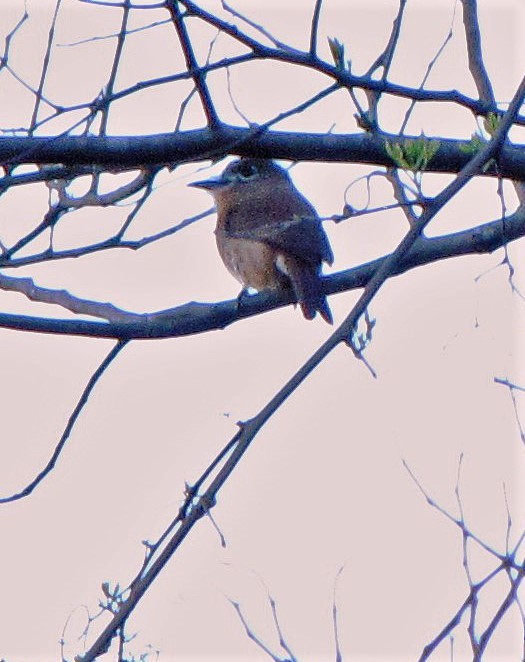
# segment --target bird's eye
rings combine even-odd
[[[240,161],[236,169],[237,174],[241,179],[246,180],[253,178],[257,173],[257,169],[252,163]]]

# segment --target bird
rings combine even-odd
[[[217,215],[215,234],[218,252],[226,268],[242,285],[240,297],[250,288],[258,291],[273,290],[283,292],[292,290],[305,318],[311,321],[318,312],[326,322],[333,324],[332,315],[322,288],[321,271],[323,262],[332,265],[334,257],[327,236],[313,206],[295,187],[287,171],[273,160],[253,157],[242,157],[231,162],[218,177],[193,182],[189,185],[208,191],[214,198]]]

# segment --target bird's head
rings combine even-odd
[[[271,160],[258,158],[244,157],[230,163],[219,176],[191,183],[188,185],[206,190],[214,196],[215,200],[219,203],[224,200],[248,197],[252,199],[259,196],[262,192],[271,193],[282,184],[286,185],[289,181],[287,172]]]

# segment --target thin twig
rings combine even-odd
[[[423,89],[435,65],[438,61],[447,46],[453,37],[453,31],[456,9],[456,0],[454,7],[449,31],[443,42],[438,49],[435,55],[429,63],[420,85],[420,89]],[[416,105],[415,100],[411,100],[409,107],[402,122],[399,134],[403,136],[410,118]]]
[[[76,422],[85,407],[94,388],[99,380],[112,362],[126,345],[128,341],[118,341],[107,355],[99,366],[90,378],[80,397],[54,450],[50,458],[44,468],[38,473],[36,477],[21,490],[9,496],[0,498],[0,504],[13,502],[29,496],[34,490],[50,473],[54,468],[68,440]]]
[[[238,18],[257,31],[271,42],[277,48],[289,51],[296,51],[291,46],[275,38],[272,34],[261,25],[252,20],[228,4],[225,0],[221,0],[222,7],[234,17]]]
[[[469,67],[472,76],[477,88],[480,99],[493,104],[495,103],[495,98],[491,82],[486,69],[483,58],[483,53],[481,45],[481,37],[477,12],[477,0],[461,0],[463,8],[463,19],[465,30]]]
[[[160,572],[180,546],[195,525],[216,503],[216,496],[237,466],[261,429],[273,415],[339,343],[346,342],[357,322],[379,290],[392,274],[430,221],[469,181],[481,171],[486,162],[497,154],[525,96],[525,78],[521,81],[507,112],[490,142],[479,151],[453,181],[444,188],[425,209],[415,226],[411,227],[394,252],[378,268],[370,279],[361,296],[343,322],[257,414],[248,420],[239,424],[240,428],[228,445],[235,439],[235,445],[203,494],[199,496],[185,518],[175,530],[162,551],[139,580],[132,585],[128,599],[123,602],[121,608],[100,634],[86,654],[79,658],[79,662],[93,662],[101,653],[106,651],[113,638],[126,621]]]
[[[38,114],[42,98],[43,90],[50,62],[51,52],[53,46],[56,24],[62,1],[63,0],[57,0],[56,3],[51,25],[48,35],[48,40],[45,54],[43,60],[41,75],[35,97],[35,103],[28,131],[28,135],[32,135],[36,126]]]
[[[311,25],[310,36],[310,55],[313,57],[317,57],[317,46],[318,38],[319,22],[322,5],[322,0],[316,0],[313,13]]]
[[[126,37],[127,37],[127,28],[130,12],[131,0],[124,0],[122,10],[123,8],[120,30],[118,34],[114,57],[108,81],[103,95],[110,97],[113,93],[116,79],[121,60]],[[101,116],[100,129],[100,135],[105,135],[107,132],[107,126],[109,118],[110,103],[101,107],[100,112]]]
[[[192,43],[184,22],[184,18],[180,10],[178,1],[172,0],[167,0],[166,5],[171,16],[184,54],[187,69],[193,79],[202,104],[209,128],[213,128],[220,125],[220,121],[218,116],[211,96],[206,83],[206,76],[205,72],[199,70],[195,56]]]

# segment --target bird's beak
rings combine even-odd
[[[188,183],[188,185],[194,187],[201,188],[206,190],[213,191],[223,187],[226,183],[222,176],[218,176],[206,180],[202,180]]]

